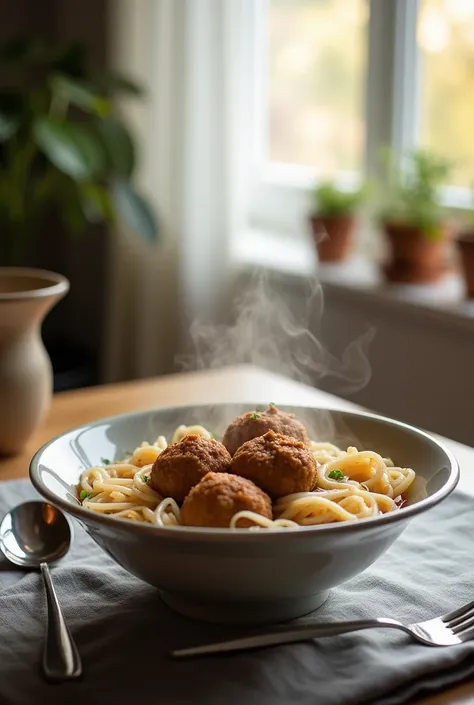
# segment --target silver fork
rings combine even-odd
[[[185,648],[172,651],[171,655],[176,658],[185,658],[212,654],[254,649],[268,646],[279,645],[342,634],[360,630],[376,628],[389,628],[404,631],[423,644],[431,646],[449,646],[459,644],[474,638],[474,600],[462,607],[443,616],[422,622],[405,625],[395,620],[388,618],[382,618],[352,621],[302,624],[291,627],[281,627],[269,632],[247,637],[195,647]]]

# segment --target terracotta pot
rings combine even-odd
[[[441,279],[451,269],[446,265],[430,267],[425,267],[414,264],[399,262],[395,262],[384,267],[384,273],[387,280],[394,283],[419,284],[430,284],[435,283]]]
[[[16,454],[22,450],[33,432],[42,420],[49,406],[52,393],[52,376],[51,363],[41,340],[41,325],[47,313],[68,291],[70,283],[61,275],[46,271],[24,268],[0,267],[0,455]]]
[[[389,263],[385,269],[386,276],[391,281],[410,283],[434,283],[443,277],[447,270],[447,255],[450,238],[450,232],[447,227],[443,228],[442,233],[438,239],[429,239],[420,228],[399,223],[385,223],[383,227],[389,243],[391,256]]]
[[[457,245],[460,252],[462,269],[464,274],[466,284],[467,296],[469,298],[474,298],[474,230],[462,232],[458,238]]]
[[[352,247],[355,228],[357,220],[356,215],[329,217],[313,215],[310,220],[314,241],[318,252],[320,262],[339,262],[345,260],[349,254]]]

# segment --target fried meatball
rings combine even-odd
[[[306,430],[302,423],[297,420],[294,415],[281,411],[275,405],[270,405],[264,412],[248,412],[238,417],[229,425],[224,434],[222,442],[232,456],[242,444],[252,439],[263,435],[270,430],[280,434],[294,438],[305,443],[308,439]]]
[[[317,479],[317,469],[318,465],[311,452],[304,443],[295,439],[269,430],[265,435],[249,440],[239,448],[233,457],[231,465],[231,472],[251,480],[262,489],[273,499],[292,493],[310,491],[314,489]]]
[[[191,489],[195,485],[210,471],[225,473],[229,470],[231,456],[223,445],[217,441],[198,435],[187,435],[181,441],[170,445],[158,456],[153,465],[149,484],[163,497],[172,497],[178,502],[182,502]]]
[[[231,519],[237,512],[246,510],[254,512],[272,520],[272,507],[270,498],[262,490],[249,480],[229,473],[209,472],[200,482],[191,489],[182,506],[181,513],[182,524],[189,526],[216,527],[229,527]],[[242,518],[238,524],[239,528],[250,526],[252,522]]]

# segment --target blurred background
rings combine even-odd
[[[71,292],[48,317],[42,334],[53,361],[56,390],[176,372],[185,353],[188,367],[245,362],[266,363],[251,344],[238,346],[235,355],[196,357],[194,320],[227,327],[235,322],[234,300],[254,286],[256,272],[261,270],[294,319],[307,327],[336,359],[343,360],[344,380],[315,364],[308,381],[373,409],[473,444],[474,256],[470,247],[474,240],[474,0],[41,0],[1,0],[0,135],[4,190],[0,181],[0,213],[11,197],[7,189],[22,163],[22,133],[13,129],[17,92],[28,109],[36,147],[59,179],[33,183],[35,195],[50,187],[52,195],[14,260],[4,251],[2,265],[21,264],[59,271],[71,280]],[[101,133],[108,162],[98,173],[88,160],[92,129]],[[366,336],[355,354],[344,357],[344,349],[369,331],[376,331],[367,352],[372,375],[365,374]],[[58,53],[52,62],[30,42],[38,40]],[[251,302],[256,307],[267,303],[260,287]],[[321,293],[308,285],[316,278],[324,287],[324,317]],[[84,66],[77,70],[78,42]],[[280,369],[276,354],[267,365]],[[11,215],[1,221],[6,234]],[[278,325],[268,330],[278,338]]]

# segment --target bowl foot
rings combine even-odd
[[[193,619],[220,624],[257,624],[281,622],[298,618],[307,615],[320,607],[327,599],[330,591],[324,591],[305,597],[298,597],[287,599],[264,600],[260,601],[206,600],[195,599],[190,596],[173,593],[162,592],[161,597],[165,604],[173,610]]]

